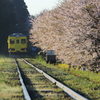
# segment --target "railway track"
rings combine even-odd
[[[19,75],[23,89],[24,94],[24,98],[27,100],[73,100],[72,98],[61,89],[56,86],[55,83],[50,82],[48,79],[46,79],[42,73],[40,73],[41,70],[34,68],[29,65],[28,66],[25,62],[24,63],[22,59],[17,59],[16,62],[17,67]]]
[[[75,92],[61,83],[50,76],[41,70],[31,64],[25,60],[23,59],[17,59],[16,62],[17,67],[19,74],[19,75],[23,89],[25,99],[28,100],[74,100],[72,99],[79,100],[89,100],[80,95]],[[25,62],[28,64],[27,66],[25,63]]]

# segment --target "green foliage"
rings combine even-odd
[[[17,32],[15,33],[20,32],[21,34],[21,32],[25,34],[26,32],[27,34],[27,30],[25,30],[27,25],[27,23],[26,25],[29,14],[27,10],[27,8],[23,0],[0,0],[0,49],[1,47],[0,52],[2,48],[3,49],[2,51],[6,50],[7,52],[7,39],[8,35],[13,34],[11,33]]]

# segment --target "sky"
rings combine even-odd
[[[28,10],[31,16],[32,15],[36,15],[43,11],[44,10],[50,10],[57,6],[59,3],[63,1],[64,0],[24,0],[24,1],[26,4],[28,8]]]

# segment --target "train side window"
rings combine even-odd
[[[17,38],[16,43],[19,44],[19,40]]]
[[[21,43],[24,44],[26,43],[26,39],[21,39]]]
[[[14,44],[14,39],[10,39],[10,44]]]

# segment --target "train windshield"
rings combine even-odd
[[[10,39],[10,44],[14,44],[14,39]]]
[[[26,39],[21,39],[21,43],[24,44],[26,43]]]

